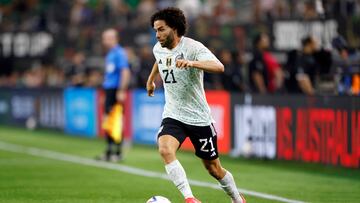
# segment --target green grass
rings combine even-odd
[[[161,195],[167,197],[175,203],[183,201],[182,197],[171,182],[154,178],[142,177],[117,171],[44,158],[0,150],[0,202],[104,202],[143,203],[153,195]],[[232,172],[236,180],[238,187],[288,198],[310,202],[360,202],[360,170],[293,162],[252,160],[238,159],[222,156],[222,165]],[[101,153],[104,147],[104,141],[95,139],[90,139],[68,136],[60,132],[43,130],[31,131],[10,127],[0,126],[0,141],[19,145],[44,149],[85,157],[92,158]],[[159,172],[164,172],[164,167],[155,147],[139,146],[134,146],[128,149],[126,159],[122,164]],[[178,157],[187,172],[189,178],[208,182],[216,183],[204,170],[199,159],[189,152],[179,152]],[[194,194],[205,203],[215,203],[230,202],[223,191],[192,186]],[[246,196],[248,202],[276,202],[256,197]]]

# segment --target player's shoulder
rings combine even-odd
[[[118,46],[114,49],[113,50],[113,54],[120,56],[124,56],[125,55],[126,57],[126,51],[124,47],[123,49],[123,47],[119,45],[120,46]]]
[[[194,47],[199,47],[204,46],[202,43],[194,39],[187,37],[183,37],[184,44],[187,46]]]
[[[153,47],[153,52],[155,52],[161,50],[162,47],[161,46],[159,42],[157,42]]]
[[[161,46],[162,45],[158,42],[154,45],[153,50],[154,55],[162,54],[166,54],[167,52],[167,50]]]

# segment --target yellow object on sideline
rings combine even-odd
[[[112,108],[108,116],[104,121],[102,125],[103,128],[108,135],[113,139],[115,143],[120,143],[122,139],[123,123],[123,106],[120,104],[115,104]]]

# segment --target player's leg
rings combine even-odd
[[[236,184],[233,177],[231,173],[222,167],[219,158],[215,158],[217,159],[211,160],[202,159],[203,163],[209,174],[217,180],[224,191],[229,195],[233,202],[234,203],[244,203],[246,202],[244,197],[238,192]]]
[[[161,156],[165,164],[169,164],[176,160],[176,152],[180,145],[179,141],[172,135],[168,135],[164,134],[166,135],[161,135],[158,139],[158,149]]]
[[[184,197],[185,199],[194,198],[189,184],[186,175],[185,171],[181,164],[176,157],[176,152],[179,147],[186,137],[180,122],[173,119],[165,118],[162,123],[158,136],[158,144],[159,152],[164,162],[166,171],[170,179],[175,185]]]
[[[218,157],[217,140],[217,134],[213,125],[212,124],[209,126],[188,126],[187,129],[190,139],[193,144],[196,151],[196,155],[201,158],[205,167],[208,171],[210,175],[214,177],[220,184],[223,189],[230,197],[234,203],[244,203],[245,201],[239,193],[236,186],[234,179],[231,173],[223,168]]]

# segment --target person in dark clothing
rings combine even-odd
[[[265,94],[263,93],[274,93],[282,87],[283,81],[283,74],[280,66],[275,57],[268,51],[270,44],[268,34],[261,33],[254,38],[253,44],[254,48],[253,57],[249,64],[249,77],[250,87],[253,92]]]
[[[85,64],[85,54],[81,52],[77,52],[72,59],[72,63],[70,69],[71,70],[67,73],[67,77],[70,78],[70,82],[69,80],[71,86],[81,87],[85,85],[86,81],[86,76],[87,68]]]
[[[228,50],[225,49],[220,52],[220,60],[226,68],[221,78],[225,90],[232,91],[243,91],[243,82],[240,67],[238,66],[237,65],[233,59],[233,57],[232,53]]]
[[[302,48],[300,52],[296,51],[291,52],[288,56],[287,67],[290,76],[286,84],[287,88],[290,93],[303,93],[307,95],[314,95],[315,92],[314,87],[317,71],[317,63],[315,59],[314,54],[318,49],[318,44],[314,37],[308,36],[302,39]]]

